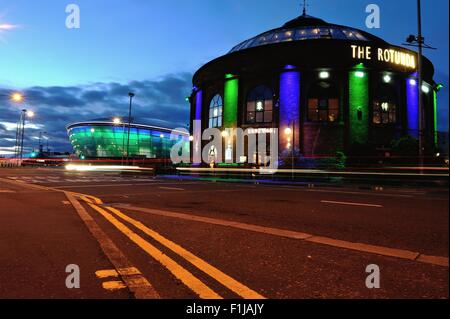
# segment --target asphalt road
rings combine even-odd
[[[115,271],[117,265],[103,248],[105,239],[112,242],[116,250],[123,254],[121,261],[139,272],[151,292],[163,298],[448,298],[448,189],[388,189],[373,191],[350,188],[313,188],[183,180],[175,178],[157,178],[147,175],[123,175],[115,173],[69,172],[59,169],[0,169],[0,298],[128,298],[132,296],[125,276],[98,276],[98,270]],[[81,289],[67,289],[65,267],[69,264],[79,265],[81,275]],[[367,289],[366,284],[366,267],[373,264],[380,268],[380,289]],[[89,226],[98,225],[104,236],[93,236]],[[80,207],[75,208],[64,192],[72,192]],[[80,216],[80,208],[94,220],[86,224]],[[40,185],[48,188],[30,188],[29,185]],[[80,197],[81,193],[92,197]]]

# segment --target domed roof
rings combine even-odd
[[[326,39],[335,40],[360,41],[366,41],[364,42],[374,41],[386,43],[385,41],[375,36],[361,30],[350,27],[332,24],[318,18],[307,15],[304,12],[304,14],[284,24],[282,27],[268,31],[241,43],[234,47],[229,53],[240,51],[251,48],[271,44],[287,42],[292,42],[308,40],[322,40]]]

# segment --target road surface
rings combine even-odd
[[[157,178],[147,175],[122,175],[118,173],[68,172],[61,169],[0,169],[0,298],[250,298],[448,298],[448,189],[388,189],[373,191],[342,187],[314,188],[182,180],[175,178]],[[79,290],[66,288],[67,265],[78,265],[81,277]],[[380,271],[380,289],[369,289],[366,284],[368,265],[376,265]]]

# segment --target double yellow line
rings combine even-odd
[[[159,243],[186,260],[203,272],[244,299],[264,299],[266,298],[224,273],[218,269],[190,252],[179,245],[173,242],[136,220],[126,215],[119,210],[112,207],[105,206],[99,207],[104,204],[101,199],[90,195],[86,195],[78,194],[78,196],[132,241],[149,255],[159,262],[190,289],[197,294],[200,298],[209,299],[222,299],[222,297],[190,272],[143,238],[134,232],[122,222],[118,218],[129,223]]]

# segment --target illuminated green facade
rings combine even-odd
[[[350,72],[349,77],[349,125],[350,145],[354,143],[364,144],[368,141],[369,127],[369,79],[368,75],[364,70],[362,66],[358,66],[355,70]]]
[[[239,85],[239,81],[237,78],[233,78],[232,75],[227,75],[226,78],[224,92],[224,104],[223,121],[224,127],[232,128],[233,127],[237,127],[238,99]]]
[[[128,125],[113,125],[89,123],[84,124],[73,125],[68,128],[69,139],[73,147],[75,152],[79,157],[90,158],[120,158],[127,156],[128,136]],[[189,143],[187,134],[179,135],[177,140],[171,140],[170,130],[154,127],[136,126],[132,126],[130,130],[129,147],[129,156],[135,158],[146,158],[150,159],[163,158],[169,158],[172,146],[179,141],[184,141],[185,145],[185,151],[189,152]]]

